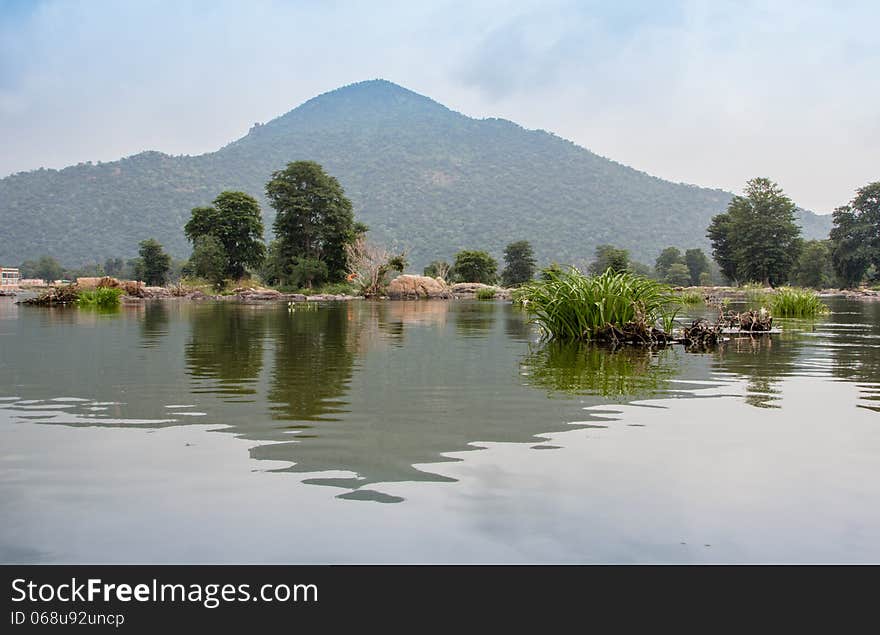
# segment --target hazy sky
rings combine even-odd
[[[184,0],[0,0],[0,175],[38,167],[59,167],[87,160],[111,160],[147,149],[186,155],[212,151],[243,135],[254,122],[266,122],[321,92],[364,79],[387,78],[473,117],[505,117],[529,128],[544,128],[608,157],[666,179],[738,191],[751,176],[767,176],[779,182],[798,204],[822,213],[848,201],[856,188],[880,177],[880,1],[848,2],[773,1],[759,2],[562,1],[482,2],[477,1],[359,2],[256,0],[188,2]]]

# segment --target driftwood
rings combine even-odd
[[[682,329],[682,336],[679,341],[690,347],[700,347],[713,346],[722,341],[721,332],[722,326],[719,321],[714,324],[705,319],[698,319],[693,321],[691,325],[687,326]]]
[[[592,336],[595,341],[603,343],[616,344],[635,344],[652,346],[665,345],[673,341],[673,337],[660,329],[648,324],[643,320],[635,320],[620,326],[609,324],[596,330]]]
[[[719,321],[722,327],[733,328],[738,328],[744,332],[766,332],[772,330],[772,317],[765,309],[760,310],[753,310],[741,313],[737,313],[733,311],[726,313],[722,313]]]
[[[40,306],[50,306],[71,304],[76,302],[79,296],[79,288],[74,284],[72,285],[67,285],[51,289],[36,297],[24,299],[20,303],[22,304]]]

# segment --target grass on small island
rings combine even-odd
[[[676,300],[676,301],[683,305],[695,305],[702,304],[704,301],[703,295],[697,291],[682,291],[674,295]]]
[[[308,296],[315,295],[357,295],[358,291],[354,284],[344,282],[339,283],[328,283],[311,288],[298,287],[281,285],[272,287],[284,293],[294,293]]]
[[[476,291],[476,299],[481,300],[491,300],[495,298],[497,292],[494,287],[487,287],[485,288],[481,288]]]
[[[597,276],[587,276],[572,266],[569,270],[547,271],[546,279],[525,285],[515,292],[514,298],[522,303],[545,334],[551,338],[563,340],[589,340],[594,338],[599,330],[611,326],[620,327],[635,322],[643,322],[652,326],[660,321],[665,331],[670,332],[675,315],[676,298],[665,284],[627,272],[615,273],[611,269]]]
[[[120,298],[123,294],[123,290],[119,288],[114,288],[100,287],[93,290],[80,290],[77,295],[76,304],[79,307],[87,308],[108,309],[117,307],[120,303]]]
[[[815,291],[808,289],[793,287],[782,287],[776,290],[776,294],[769,299],[770,308],[772,313],[775,317],[793,317],[798,318],[815,317],[829,312],[829,308],[820,299]]]

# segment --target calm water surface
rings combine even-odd
[[[834,312],[816,321],[783,321],[783,335],[732,341],[712,352],[608,350],[588,346],[542,344],[521,313],[509,304],[489,302],[357,302],[289,311],[286,305],[153,302],[108,315],[80,310],[21,307],[0,299],[0,562],[880,562],[880,304],[828,300]]]

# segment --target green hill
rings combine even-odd
[[[498,258],[508,241],[531,239],[540,262],[588,262],[597,244],[610,243],[627,248],[638,259],[650,263],[664,246],[709,247],[704,234],[711,217],[725,209],[730,193],[664,181],[597,155],[551,133],[526,129],[503,119],[472,119],[388,81],[376,80],[347,86],[317,97],[264,125],[255,125],[247,135],[217,151],[197,156],[173,156],[148,151],[111,163],[85,163],[59,170],[40,169],[0,179],[0,264],[14,264],[46,253],[72,267],[114,256],[133,257],[140,239],[155,236],[176,257],[186,257],[190,250],[182,230],[192,207],[209,203],[222,189],[239,189],[260,197],[268,227],[274,214],[263,199],[263,188],[271,172],[294,160],[316,160],[339,179],[355,206],[356,216],[370,226],[373,239],[409,248],[414,269],[435,258],[448,258],[461,248],[486,248]],[[825,237],[830,227],[830,217],[801,212],[806,237]]]

